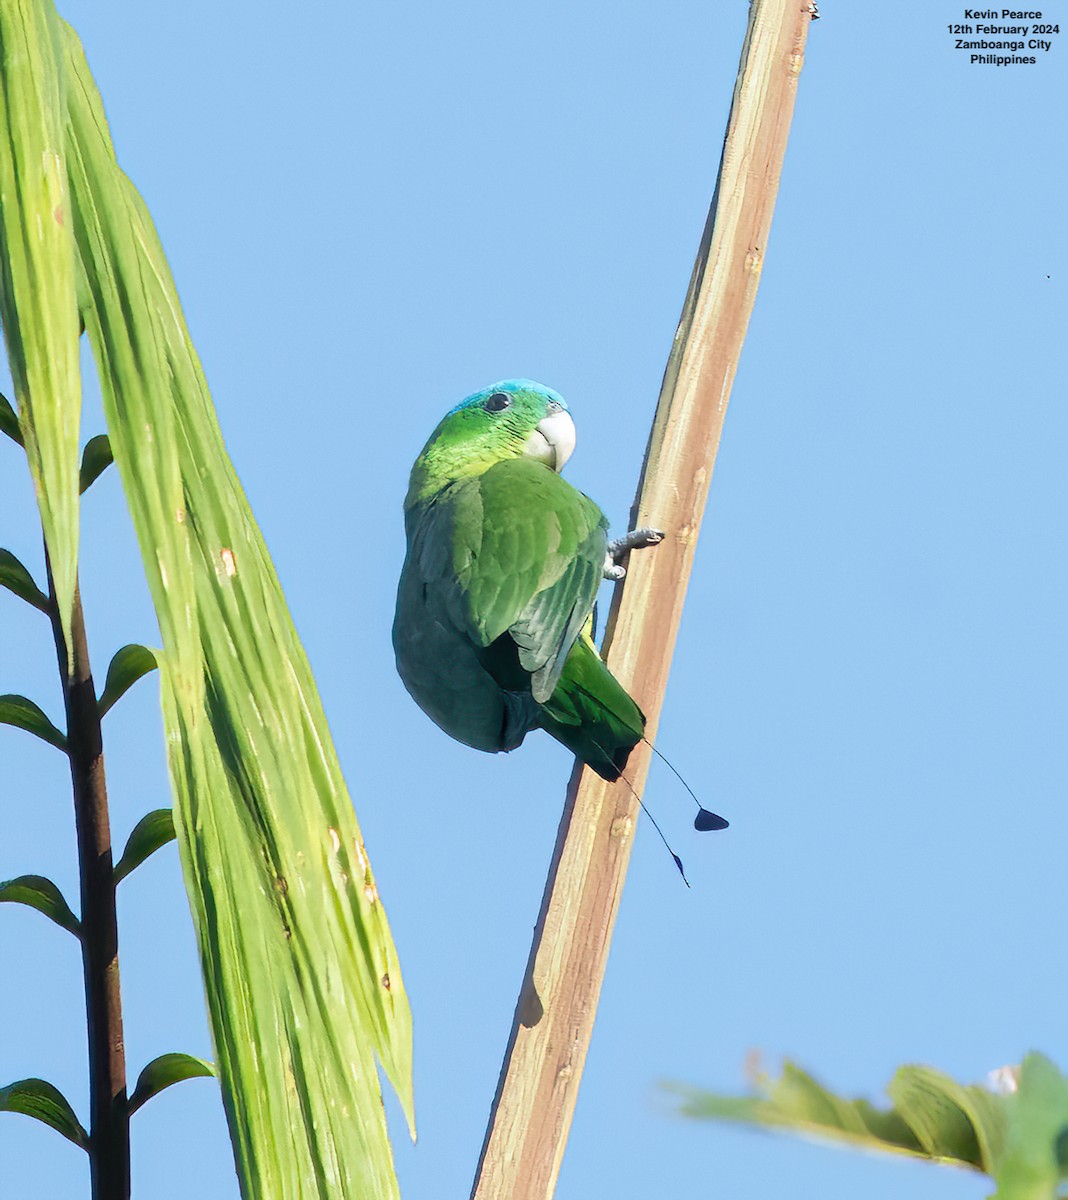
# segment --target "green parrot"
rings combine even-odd
[[[606,780],[617,780],[633,747],[644,737],[645,719],[639,707],[605,666],[592,640],[592,611],[601,579],[624,576],[618,559],[628,550],[661,541],[658,530],[637,530],[610,544],[604,513],[559,474],[575,446],[575,428],[566,403],[558,393],[528,379],[500,381],[465,399],[443,418],[414,464],[404,508],[408,550],[399,583],[393,638],[398,670],[406,688],[425,713],[451,737],[480,750],[498,752],[517,748],[531,729],[544,729]]]

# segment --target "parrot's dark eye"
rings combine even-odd
[[[488,397],[483,403],[483,407],[486,411],[493,412],[499,412],[509,407],[512,402],[512,398],[504,392],[496,392]]]

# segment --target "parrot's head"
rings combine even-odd
[[[556,391],[528,379],[515,379],[498,382],[466,398],[446,414],[435,430],[413,467],[406,507],[428,498],[455,480],[480,474],[496,463],[509,458],[530,457],[559,472],[575,449],[576,431],[565,400]]]

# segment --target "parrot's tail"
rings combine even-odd
[[[607,668],[589,637],[584,632],[576,641],[568,655],[557,686],[542,708],[539,725],[606,780],[613,781],[619,778],[632,749],[644,736],[645,718],[638,706]]]

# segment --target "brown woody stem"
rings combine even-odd
[[[99,710],[90,667],[80,594],[76,589],[72,617],[72,647],[66,645],[49,570],[52,621],[67,718],[67,750],[70,763],[75,810],[81,897],[81,936],[88,1037],[90,1097],[90,1157],[93,1200],[128,1200],[130,1192],[129,1116],[127,1102],[117,940],[116,901]]]
[[[807,0],[753,0],[716,189],[663,384],[630,525],[669,531],[655,553],[633,558],[624,584],[617,591],[605,640],[605,661],[647,714],[647,737],[654,738],[725,411],[763,262],[812,7]],[[472,1200],[549,1200],[555,1189],[590,1039],[650,755],[644,742],[633,750],[626,769],[631,784],[611,784],[578,766],[572,777],[528,964],[472,1193]]]

